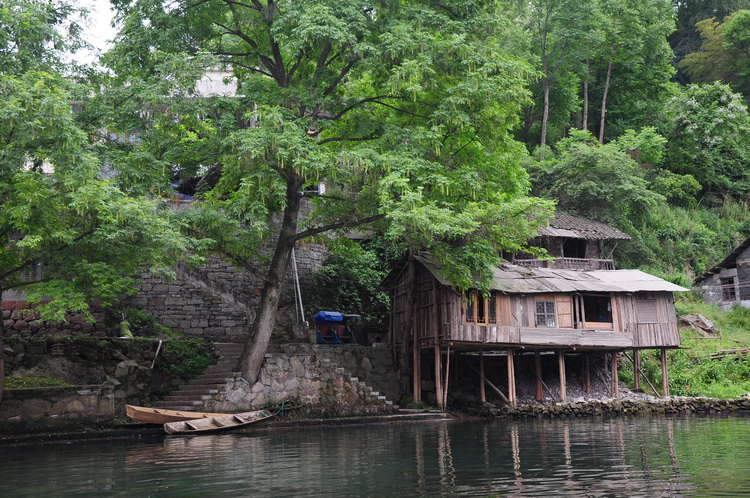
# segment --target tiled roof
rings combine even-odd
[[[586,218],[561,213],[557,213],[548,226],[544,227],[539,230],[539,235],[544,236],[574,238],[578,238],[588,240],[629,240],[633,238],[625,233],[615,228],[600,222]]]

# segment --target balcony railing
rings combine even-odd
[[[559,257],[552,260],[528,259],[513,259],[511,264],[540,268],[565,269],[574,270],[614,270],[615,266],[613,260],[609,259],[599,259],[579,258]]]

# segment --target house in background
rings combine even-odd
[[[542,237],[555,261],[512,258],[515,264],[502,263],[495,270],[489,295],[472,290],[463,293],[453,288],[427,254],[414,257],[411,272],[407,259],[394,269],[383,284],[391,293],[392,305],[389,335],[390,343],[399,343],[403,337],[412,337],[412,387],[417,402],[433,388],[439,406],[446,406],[451,362],[477,362],[476,377],[481,399],[485,402],[485,383],[507,402],[516,402],[516,371],[531,373],[536,381],[536,399],[542,399],[545,389],[550,392],[543,375],[542,361],[549,365],[550,356],[555,359],[559,389],[555,395],[566,400],[568,361],[575,362],[576,373],[580,372],[583,392],[589,393],[593,362],[609,365],[611,382],[610,393],[618,397],[617,357],[629,351],[636,371],[640,372],[639,350],[661,349],[663,394],[669,395],[666,349],[679,347],[680,341],[672,293],[689,290],[638,270],[615,270],[611,259],[602,258],[599,243],[604,240],[621,240],[629,237],[611,227],[579,218],[565,217],[566,228],[552,226],[544,231]],[[504,367],[504,391],[489,381],[485,374],[485,356],[501,357]],[[589,231],[571,230],[571,221],[579,227],[588,227]],[[411,318],[411,334],[404,334]],[[635,375],[637,388],[641,376]]]
[[[557,213],[548,226],[540,229],[537,237],[530,242],[531,246],[544,248],[552,259],[539,259],[530,255],[518,254],[503,254],[504,258],[510,262],[517,265],[547,268],[590,270],[611,270],[615,269],[612,255],[619,241],[633,239],[629,235],[613,227],[597,221],[581,217],[561,213]]]
[[[738,304],[750,308],[750,237],[733,250],[724,260],[695,279],[694,285],[700,289],[704,302],[718,305],[725,310],[734,305]]]

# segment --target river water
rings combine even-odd
[[[0,447],[0,496],[260,496],[424,496],[447,495],[472,496],[737,496],[750,493],[750,417],[695,416],[671,417],[638,417],[503,421],[441,421],[360,426],[270,430],[203,436],[171,436],[109,441],[82,441],[28,446]]]

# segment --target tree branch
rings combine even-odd
[[[292,238],[294,242],[302,239],[308,237],[332,230],[343,228],[353,228],[382,219],[386,215],[375,215],[363,219],[346,221],[341,222],[308,229],[298,233]]]
[[[358,137],[354,138],[342,137],[335,137],[327,138],[317,142],[317,145],[321,145],[329,142],[338,141],[350,141],[354,142],[363,141],[374,140],[380,137],[373,135],[367,137]]]

